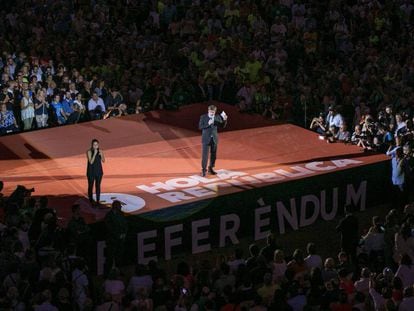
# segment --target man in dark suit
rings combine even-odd
[[[224,111],[220,115],[216,115],[217,107],[211,104],[208,108],[208,113],[201,116],[199,123],[199,129],[202,130],[202,174],[203,178],[206,175],[208,158],[208,152],[210,147],[210,161],[208,169],[209,173],[215,175],[216,173],[214,169],[216,157],[218,141],[218,134],[217,130],[218,126],[225,127],[227,123],[227,116]]]

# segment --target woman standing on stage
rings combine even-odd
[[[94,204],[93,195],[93,187],[95,182],[96,196],[96,204],[99,205],[100,195],[100,188],[101,182],[103,175],[102,162],[105,162],[105,158],[103,152],[99,148],[99,142],[97,139],[93,139],[91,143],[91,148],[87,152],[87,158],[88,162],[87,167],[88,189],[88,197],[90,202]]]

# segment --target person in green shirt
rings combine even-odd
[[[262,67],[262,63],[259,60],[255,59],[253,55],[251,55],[249,59],[245,64],[244,70],[243,70],[247,75],[247,77],[251,83],[253,83],[257,82],[258,78],[259,71],[260,71]]]

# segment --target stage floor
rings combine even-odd
[[[124,210],[131,214],[145,213],[181,204],[194,202],[265,185],[271,183],[284,182],[385,160],[385,155],[363,153],[358,147],[341,144],[328,144],[312,132],[290,124],[276,124],[259,116],[252,116],[238,113],[233,107],[219,103],[219,109],[225,109],[229,117],[228,127],[220,134],[216,167],[220,173],[219,177],[209,176],[206,180],[198,176],[200,172],[201,136],[197,128],[199,115],[206,110],[207,104],[196,104],[175,112],[155,112],[43,130],[0,138],[0,178],[5,184],[4,194],[10,194],[19,184],[35,188],[35,195],[48,195],[62,222],[67,222],[70,216],[70,206],[76,202],[81,204],[83,213],[88,222],[99,221],[105,214],[106,210],[90,208],[85,197],[87,186],[86,175],[86,152],[92,138],[99,139],[106,156],[102,186],[103,200],[109,203],[116,197],[125,203]],[[161,187],[155,190],[153,183]],[[342,158],[350,161],[341,162]]]

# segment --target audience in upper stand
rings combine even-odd
[[[0,13],[0,134],[108,118],[155,109],[174,109],[191,102],[217,100],[236,105],[241,112],[258,113],[273,119],[283,119],[315,130],[329,141],[355,144],[368,151],[387,152],[392,158],[392,180],[399,207],[413,200],[414,84],[413,46],[414,30],[414,6],[411,0],[351,0],[347,1],[283,0],[196,1],[180,0],[146,1],[67,1],[13,1],[5,0]],[[260,310],[358,310],[363,311],[414,310],[414,240],[412,233],[414,222],[413,205],[403,210],[391,210],[384,220],[375,216],[369,228],[361,228],[349,209],[337,228],[341,235],[341,249],[333,249],[329,258],[320,258],[318,240],[308,244],[306,257],[300,248],[291,254],[279,246],[273,234],[261,250],[256,244],[250,245],[248,257],[238,248],[231,258],[222,258],[217,265],[209,261],[179,263],[175,274],[169,274],[153,262],[136,268],[135,275],[129,278],[120,271],[127,227],[113,225],[124,223],[123,214],[115,212],[106,218],[107,231],[117,234],[117,239],[108,237],[110,263],[102,285],[98,287],[88,268],[91,261],[91,237],[77,205],[73,207],[73,217],[68,228],[61,228],[54,210],[48,207],[47,198],[32,198],[30,189],[22,187],[6,198],[0,195],[0,204],[5,212],[4,223],[0,224],[0,310],[132,310],[219,311]]]

